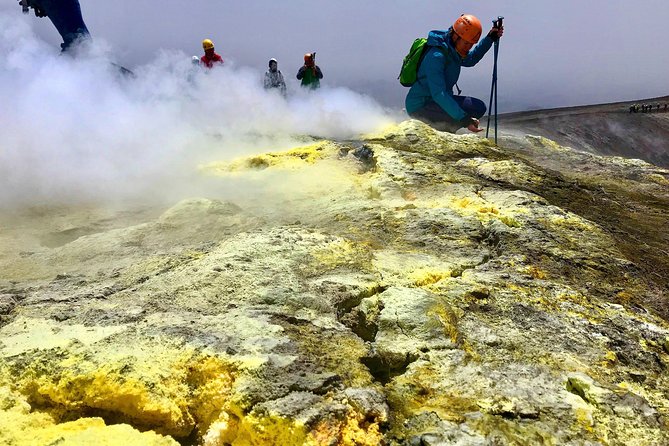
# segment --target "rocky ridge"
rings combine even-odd
[[[540,137],[504,137],[498,146],[478,137],[441,134],[413,120],[358,141],[319,141],[295,149],[202,166],[202,173],[220,181],[285,179],[268,197],[234,202],[210,198],[186,199],[167,210],[107,215],[101,210],[32,209],[28,216],[2,219],[0,240],[0,442],[8,444],[277,445],[499,445],[503,444],[648,445],[668,444],[669,388],[669,326],[666,302],[669,280],[669,217],[669,171],[635,160],[600,157],[568,149]]]
[[[529,134],[542,135],[560,144],[597,155],[618,156],[641,159],[658,166],[669,168],[669,113],[664,108],[664,104],[669,104],[669,96],[649,99],[606,104],[580,106],[509,113],[502,114],[499,118],[500,126],[505,132],[514,132],[521,135]],[[653,111],[646,113],[630,113],[630,107],[642,104],[653,104]]]

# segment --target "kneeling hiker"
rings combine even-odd
[[[430,32],[427,39],[417,39],[403,67],[400,79],[403,85],[411,87],[405,102],[406,111],[412,118],[420,120],[442,131],[455,132],[464,126],[473,132],[483,131],[479,127],[479,118],[485,114],[486,107],[483,101],[470,97],[453,95],[452,90],[459,78],[461,67],[470,67],[476,65],[491,47],[503,34],[504,27],[492,28],[486,37],[479,42],[483,30],[480,22],[474,15],[461,15],[448,31],[436,30]],[[413,79],[405,83],[403,79],[408,61],[420,41],[422,47],[418,56],[423,58],[417,60],[418,66]]]

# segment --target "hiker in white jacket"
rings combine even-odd
[[[269,60],[269,70],[265,73],[264,84],[264,89],[269,89],[278,88],[281,94],[285,97],[286,95],[286,86],[284,78],[280,70],[278,70],[278,63],[276,59],[273,58]]]

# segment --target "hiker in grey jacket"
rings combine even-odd
[[[264,84],[264,89],[269,89],[278,88],[280,92],[283,96],[286,96],[286,86],[285,81],[281,72],[278,68],[278,63],[276,59],[273,58],[269,60],[269,70],[265,73]]]

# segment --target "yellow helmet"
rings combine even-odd
[[[203,50],[214,49],[214,45],[213,41],[209,39],[206,39],[202,41]]]

